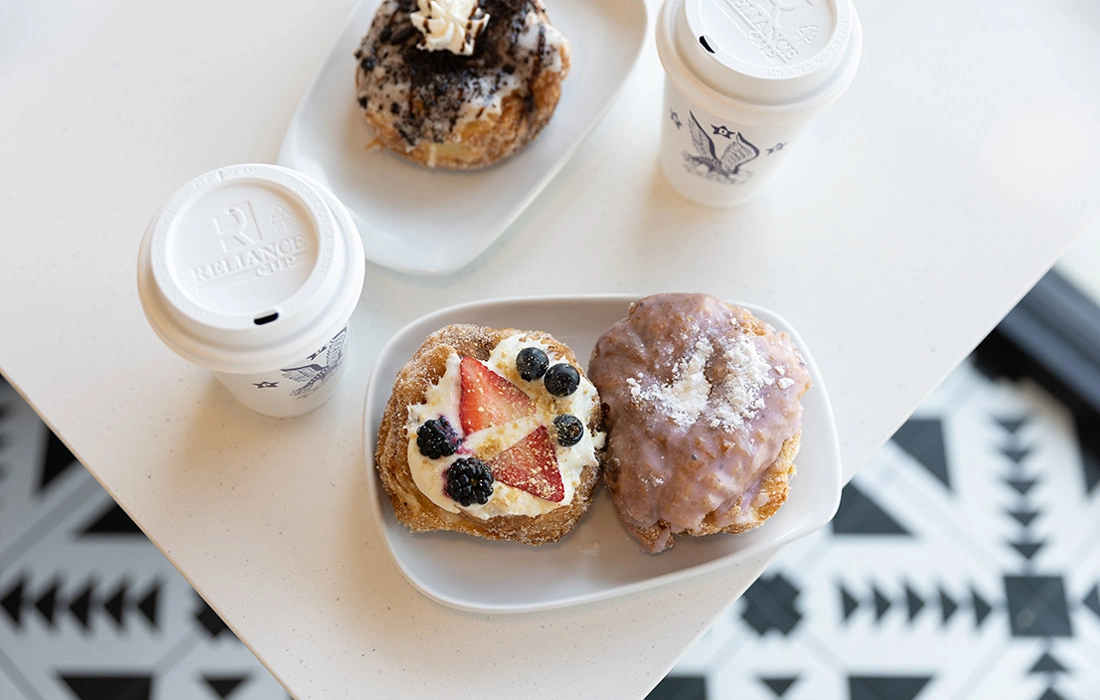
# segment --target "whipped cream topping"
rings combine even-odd
[[[483,520],[496,516],[511,515],[538,516],[571,503],[585,467],[596,463],[596,451],[603,448],[605,436],[602,432],[594,434],[588,429],[588,424],[599,403],[596,388],[582,375],[577,391],[567,397],[556,397],[547,392],[542,381],[528,382],[520,378],[515,363],[517,354],[525,347],[537,347],[546,352],[552,365],[565,361],[540,342],[521,333],[500,342],[484,365],[507,379],[529,397],[535,405],[534,415],[465,435],[463,447],[454,455],[441,459],[429,459],[420,453],[416,443],[418,429],[425,421],[443,416],[457,429],[461,424],[459,413],[461,390],[460,367],[461,357],[453,351],[447,360],[445,373],[438,383],[426,391],[424,403],[409,407],[406,427],[409,441],[407,455],[414,484],[437,506],[453,513],[463,512]],[[573,414],[586,426],[582,439],[573,446],[563,447],[551,438],[564,488],[564,497],[561,502],[552,502],[499,481],[494,482],[492,495],[487,503],[463,506],[445,494],[443,474],[456,459],[476,454],[486,461],[521,440],[543,424],[554,435],[553,419],[562,414]]]
[[[482,11],[477,0],[418,0],[418,11],[410,14],[410,21],[424,35],[417,48],[433,52],[445,50],[457,55],[472,55],[476,40],[485,27],[491,17]]]
[[[455,55],[445,51],[418,50],[422,37],[412,25],[409,9],[417,5],[396,0],[384,0],[357,52],[357,100],[363,109],[378,115],[390,114],[410,151],[423,141],[445,143],[459,135],[471,121],[502,115],[504,100],[511,96],[530,97],[532,86],[540,74],[566,72],[571,51],[569,42],[548,20],[541,0],[484,0],[482,4],[493,17],[469,56]],[[523,118],[532,118],[538,113],[530,108]]]

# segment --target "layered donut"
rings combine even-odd
[[[604,478],[621,521],[649,553],[672,547],[675,535],[703,536],[721,532],[740,533],[756,528],[777,511],[786,499],[801,435],[802,396],[811,386],[810,375],[790,338],[748,312],[709,295],[672,293],[649,296],[631,304],[627,316],[599,337],[589,364],[589,375],[603,400],[608,438]]]
[[[599,478],[603,442],[600,399],[570,349],[546,333],[460,324],[448,326],[429,336],[398,375],[380,426],[375,462],[398,519],[413,531],[450,530],[492,539],[508,539],[534,545],[557,540],[573,528],[588,507]]]
[[[570,44],[550,23],[541,0],[400,0],[383,0],[355,55],[357,60],[356,89],[358,102],[382,146],[429,167],[469,169],[487,166],[511,155],[535,138],[548,123],[560,98],[561,85],[570,68]]]

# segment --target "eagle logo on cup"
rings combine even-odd
[[[342,350],[346,335],[345,327],[324,346],[308,359],[316,359],[322,352],[326,352],[324,365],[313,363],[307,365],[280,370],[284,378],[298,382],[303,385],[291,392],[291,396],[298,398],[304,398],[315,392],[334,375],[342,360]]]
[[[716,181],[729,184],[739,184],[747,181],[752,175],[751,171],[741,171],[742,166],[758,157],[760,152],[758,148],[744,138],[740,132],[729,130],[727,126],[715,127],[715,133],[731,140],[719,158],[715,143],[699,123],[693,113],[689,111],[690,118],[689,127],[692,144],[696,153],[684,152],[685,168],[688,172]]]

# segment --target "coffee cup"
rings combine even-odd
[[[670,186],[687,199],[706,206],[726,207],[738,204],[761,190],[783,162],[797,149],[800,134],[813,117],[835,102],[850,85],[858,67],[862,44],[861,26],[850,0],[665,0],[657,17],[656,40],[659,56],[666,75],[660,151],[661,168]]]
[[[327,188],[301,173],[272,164],[244,164],[217,169],[195,178],[172,195],[149,224],[139,249],[138,290],[147,321],[165,344],[184,359],[208,369],[238,401],[257,412],[276,417],[296,416],[317,408],[332,395],[339,382],[348,352],[348,324],[363,289],[365,265],[361,239],[349,212]]]

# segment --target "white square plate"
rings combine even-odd
[[[310,175],[330,188],[351,212],[363,238],[366,258],[374,263],[412,274],[443,275],[463,267],[489,247],[552,179],[610,107],[638,55],[647,31],[645,0],[546,0],[549,17],[572,43],[572,67],[553,118],[540,136],[517,155],[489,168],[468,172],[434,171],[386,151],[366,151],[373,137],[355,101],[355,51],[369,27],[380,0],[362,0],[354,9],[299,105],[280,149],[278,163]]]
[[[448,308],[423,317],[398,332],[380,352],[370,379],[365,406],[365,440],[370,498],[379,530],[401,572],[416,588],[434,600],[459,609],[496,613],[534,611],[578,604],[633,592],[722,567],[799,539],[825,525],[836,512],[843,483],[837,435],[825,383],[805,343],[785,320],[769,310],[738,302],[760,318],[793,336],[815,383],[803,398],[804,416],[801,448],[788,500],[765,524],[747,534],[678,538],[674,548],[659,555],[646,555],[620,525],[606,490],[600,487],[589,511],[572,532],[557,543],[534,547],[512,542],[495,542],[451,532],[413,534],[397,521],[374,467],[376,434],[397,373],[431,333],[452,322],[547,331],[572,348],[578,358],[588,358],[599,335],[626,315],[628,306],[637,296],[614,295],[515,299],[477,302]]]

